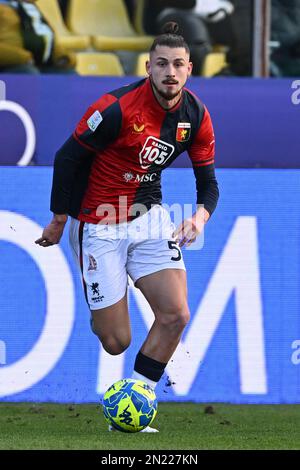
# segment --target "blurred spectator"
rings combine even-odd
[[[156,35],[160,33],[159,25],[157,23],[157,18],[160,13],[167,8],[171,8],[183,10],[187,10],[193,9],[196,3],[196,0],[144,0],[143,26],[146,33],[152,35]]]
[[[252,54],[253,14],[253,1],[245,0],[232,0],[229,2],[233,5],[233,10],[231,14],[227,14],[220,22],[216,24],[212,22],[208,23],[208,28],[214,44],[221,44],[226,46],[228,50],[226,57],[227,67],[217,74],[219,76],[252,76]]]
[[[284,0],[272,0],[272,7],[271,38],[274,43],[277,43],[277,47],[271,52],[271,75],[276,76],[292,76],[290,77],[300,76],[300,0],[289,0],[288,2]]]
[[[194,64],[193,71],[193,75],[199,75],[201,71],[203,62],[206,55],[211,49],[210,40],[204,21],[194,12],[195,1],[186,0],[182,1],[161,0],[159,1],[153,0],[145,1],[144,20],[144,28],[147,33],[156,35],[160,33],[164,24],[170,21],[175,21],[179,27],[179,31],[185,38],[190,48],[191,54],[191,60]]]
[[[191,50],[191,59],[194,65],[193,74],[200,75],[205,56],[212,50],[212,44],[228,44],[230,47],[233,41],[232,24],[228,19],[232,14],[234,10],[233,2],[225,0],[146,0],[144,14],[144,28],[148,34],[158,34],[162,28],[163,24],[169,21],[174,21],[178,23],[182,35],[186,38]]]
[[[74,72],[75,60],[74,54],[64,51],[61,47],[57,47],[55,43],[54,33],[41,14],[38,8],[34,4],[36,0],[17,1],[9,0],[0,0],[0,72],[5,73],[67,73]]]
[[[216,23],[224,19],[228,16],[232,14],[234,10],[234,8],[231,2],[227,0],[196,0],[196,4],[193,10],[196,15],[198,15],[207,21],[212,23]]]

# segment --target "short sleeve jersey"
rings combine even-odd
[[[86,184],[77,208],[73,207],[71,215],[84,222],[97,223],[103,218],[103,210],[98,210],[108,205],[115,207],[117,221],[121,221],[119,212],[121,206],[127,210],[135,204],[142,204],[148,208],[152,205],[161,203],[161,172],[173,162],[182,152],[187,151],[194,168],[214,163],[215,139],[211,120],[208,110],[194,94],[184,87],[181,99],[173,109],[165,110],[156,100],[149,77],[104,95],[89,108],[77,126],[73,136],[82,146],[90,150],[93,156],[87,172],[78,173],[78,179],[86,175]],[[76,192],[76,181],[74,187]]]

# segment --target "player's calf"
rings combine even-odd
[[[99,339],[103,347],[109,354],[114,355],[120,354],[126,350],[130,344],[131,340],[131,331],[127,305],[127,299],[126,294],[122,299],[115,304],[105,308],[91,311],[91,326],[92,330]]]

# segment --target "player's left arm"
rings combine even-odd
[[[188,246],[195,241],[197,237],[203,230],[204,226],[210,218],[216,207],[219,196],[219,192],[217,180],[215,174],[214,155],[215,157],[215,137],[211,119],[207,108],[205,108],[202,121],[194,140],[188,152],[191,159],[196,180],[197,196],[197,209],[193,216],[184,220],[177,228],[173,235],[179,243],[179,246],[187,245]]]

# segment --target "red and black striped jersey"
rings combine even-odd
[[[98,223],[104,215],[103,208],[108,205],[113,206],[116,211],[117,222],[121,221],[120,214],[120,198],[126,210],[137,204],[142,204],[148,208],[152,205],[161,203],[161,172],[173,162],[182,152],[188,151],[195,172],[197,168],[214,164],[215,141],[213,127],[208,110],[194,94],[184,87],[179,103],[174,108],[167,110],[161,107],[154,95],[150,80],[147,78],[106,94],[89,107],[77,126],[73,137],[86,152],[87,158],[82,161],[75,175],[70,195],[70,203],[67,212],[82,221],[93,223]],[[55,201],[50,209],[59,209],[58,213],[64,212],[64,207],[56,207]],[[54,184],[52,191],[52,201],[57,200]]]

